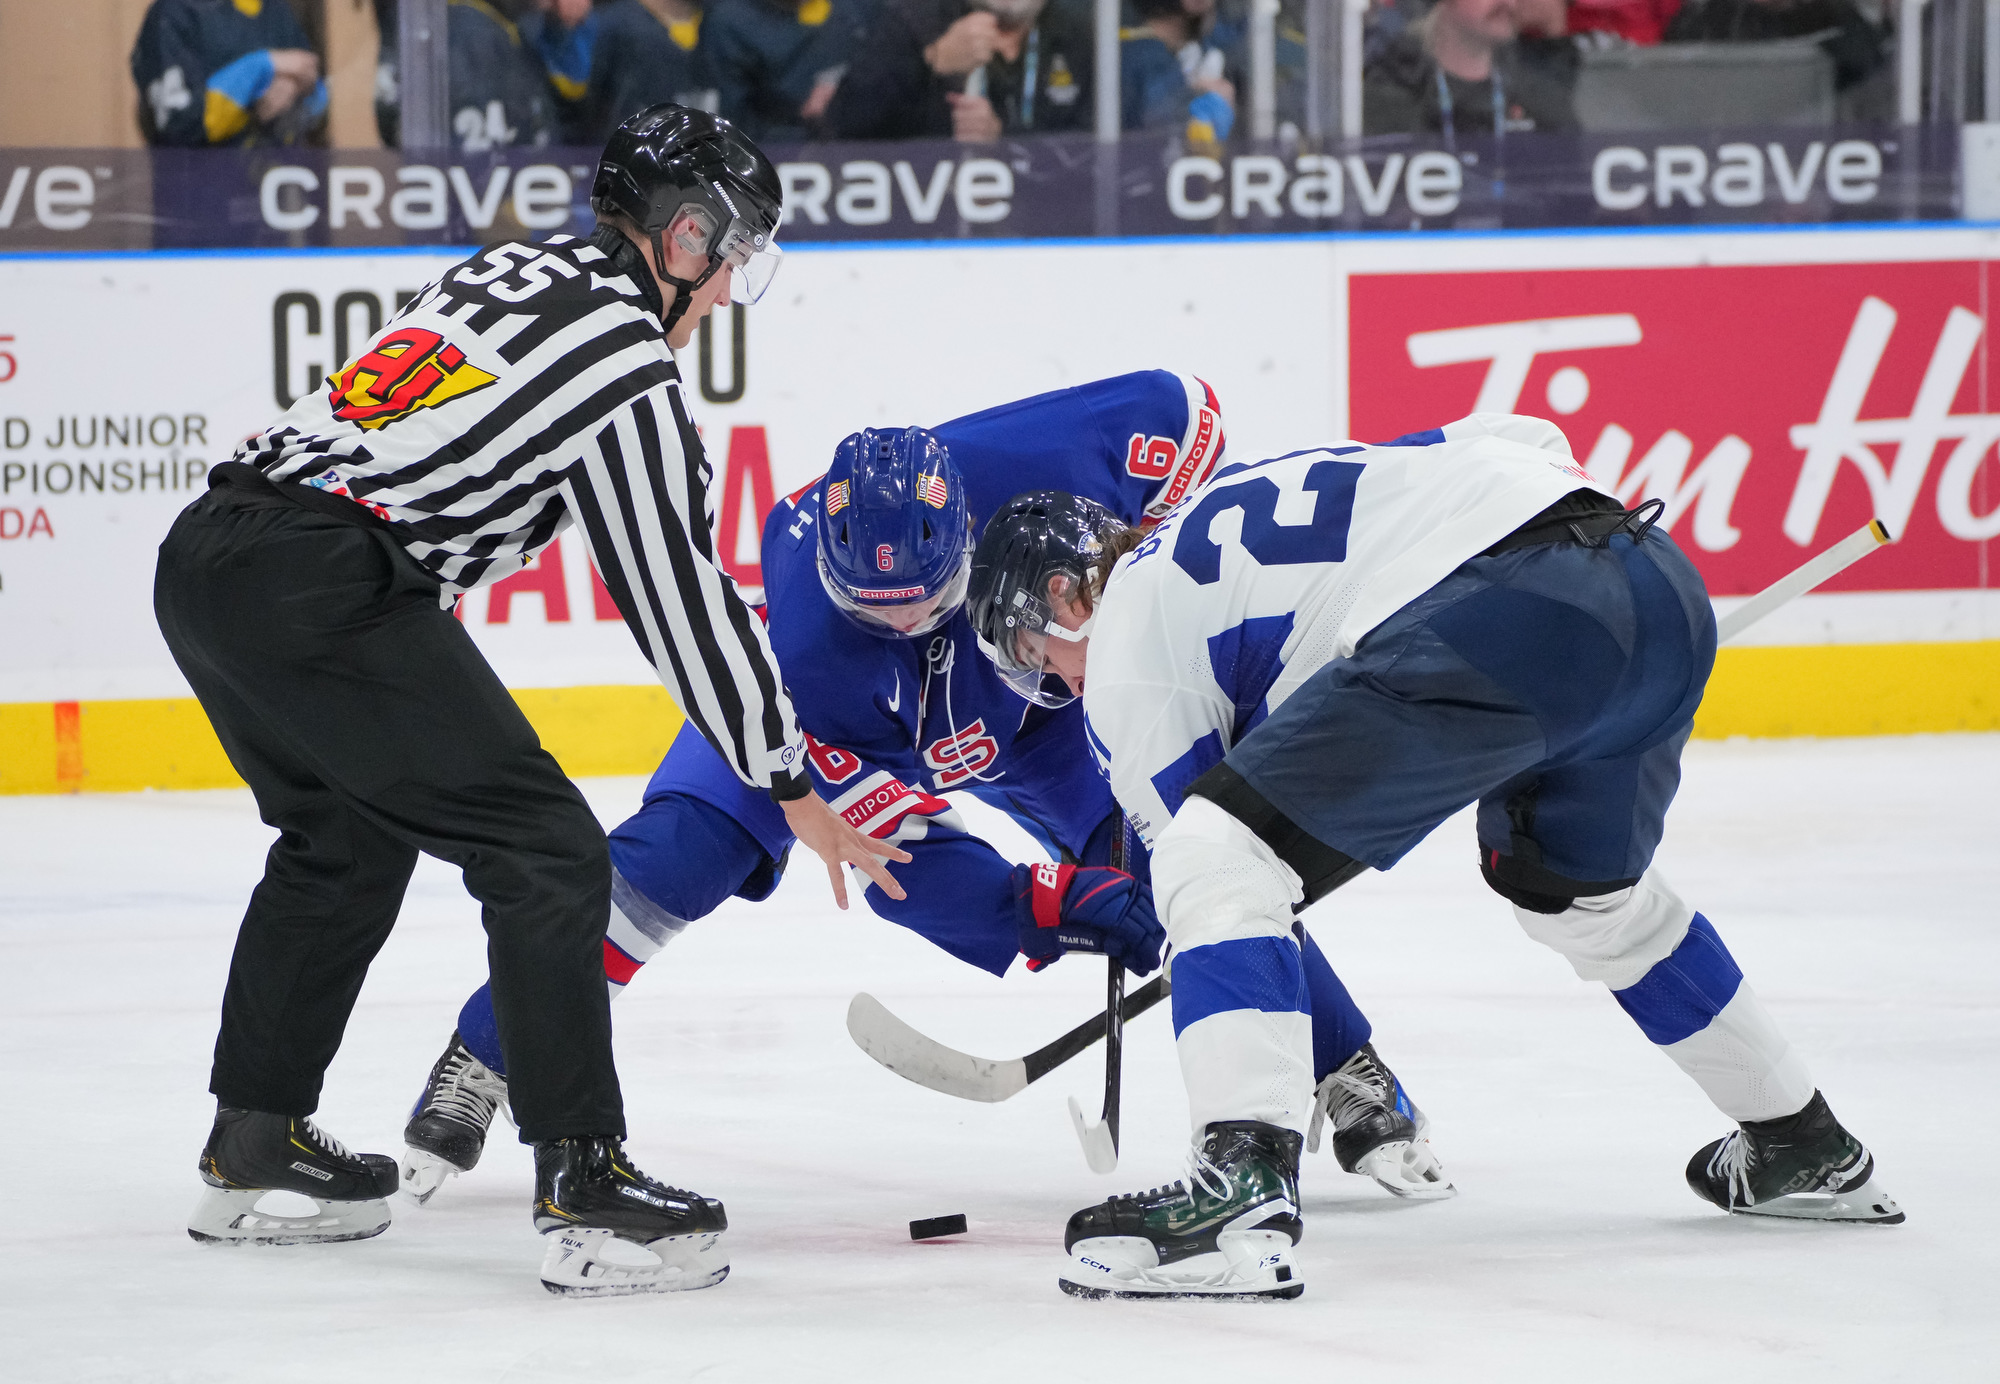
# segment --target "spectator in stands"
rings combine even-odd
[[[181,147],[238,146],[297,143],[322,125],[328,103],[318,57],[285,0],[152,0],[129,60],[140,95],[139,117],[143,135],[150,144]]]
[[[534,0],[450,0],[447,9],[449,124],[452,147],[471,154],[518,146],[541,147],[551,143],[556,130],[553,93],[546,73],[515,20],[535,13]],[[375,104],[378,129],[386,146],[401,145],[401,97],[396,0],[375,0],[381,39]]]
[[[1523,71],[1560,89],[1573,99],[1584,50],[1623,46],[1629,41],[1606,30],[1576,30],[1571,21],[1576,5],[1570,0],[1515,0],[1519,33],[1516,40],[1515,61]]]
[[[1439,0],[1431,12],[1364,73],[1363,114],[1365,133],[1443,133],[1450,139],[1463,135],[1504,135],[1535,131],[1566,131],[1578,128],[1570,98],[1562,88],[1519,63],[1516,0]]]
[[[1606,33],[1638,45],[1651,45],[1660,42],[1682,5],[1682,0],[1572,0],[1568,11],[1567,30],[1570,34]]]
[[[1125,130],[1182,128],[1190,145],[1212,146],[1228,138],[1235,119],[1235,86],[1225,75],[1225,52],[1203,41],[1214,21],[1214,0],[1129,0],[1141,23],[1122,32],[1120,45],[1122,126]]]
[[[581,146],[601,146],[624,119],[657,103],[672,102],[717,114],[721,102],[704,30],[704,10],[692,0],[611,0],[597,5],[592,15],[585,90],[575,104],[570,139]]]
[[[819,126],[846,70],[869,9],[861,0],[724,0],[709,19],[704,39],[720,95],[720,112],[760,142],[799,140]]]
[[[559,139],[566,144],[588,143],[581,130],[598,27],[593,0],[536,0],[537,13],[523,15],[519,21],[523,36],[539,58],[547,74],[553,96]]]
[[[825,114],[825,132],[844,138],[949,138],[982,143],[1019,133],[1086,130],[1093,125],[1094,20],[1088,0],[907,0],[883,0]]]
[[[1667,42],[1757,41],[1829,33],[1822,45],[1834,63],[1836,89],[1844,91],[1865,80],[1882,66],[1885,56],[1884,34],[1861,13],[1852,0],[1688,0],[1665,33]]]

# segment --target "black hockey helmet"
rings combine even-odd
[[[1059,706],[1073,699],[1065,683],[1044,671],[1047,642],[1052,637],[1073,640],[1087,635],[1088,625],[1074,634],[1060,626],[1049,598],[1051,589],[1071,597],[1092,579],[1106,539],[1127,525],[1112,511],[1098,502],[1064,492],[1038,491],[1016,495],[993,516],[975,548],[966,611],[982,650],[1013,689],[1037,705]]]
[[[663,102],[625,119],[608,141],[593,183],[591,205],[600,216],[615,213],[629,220],[650,238],[655,266],[662,280],[678,290],[664,322],[670,331],[689,306],[692,293],[728,263],[738,273],[731,292],[735,302],[756,302],[775,274],[781,253],[774,240],[782,217],[783,188],[774,165],[750,139],[728,121],[699,109]],[[676,237],[683,250],[708,258],[707,269],[692,281],[669,275],[662,236],[685,217],[691,224]]]

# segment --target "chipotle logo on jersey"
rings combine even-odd
[[[334,417],[372,431],[409,416],[420,408],[436,407],[494,384],[497,377],[470,364],[462,350],[444,341],[440,334],[420,328],[407,328],[386,335],[376,346],[330,379],[329,392]]]
[[[1533,413],[1561,426],[1585,472],[1629,504],[1656,497],[1666,502],[1662,520],[1717,595],[1752,594],[1875,516],[1898,542],[1828,583],[1830,591],[1988,588],[2000,525],[2000,357],[1986,343],[1984,266],[1975,262],[1901,263],[1360,275],[1350,280],[1350,431],[1361,440],[1391,439],[1479,411]]]

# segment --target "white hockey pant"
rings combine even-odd
[[[1192,1130],[1197,1138],[1210,1122],[1255,1119],[1304,1133],[1314,1099],[1310,1002],[1291,909],[1303,896],[1300,878],[1242,823],[1205,798],[1190,796],[1160,837],[1152,858],[1153,899],[1174,951],[1171,967],[1172,1001],[1178,1053],[1189,1098]]]
[[[1653,868],[1635,886],[1612,894],[1576,899],[1560,914],[1541,914],[1515,906],[1516,917],[1530,936],[1564,955],[1580,978],[1605,984],[1646,1035],[1695,1081],[1723,1113],[1738,1121],[1766,1120],[1796,1113],[1810,1100],[1816,1087],[1803,1062],[1771,1019],[1710,923],[1681,900]]]

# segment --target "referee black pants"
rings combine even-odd
[[[609,912],[610,869],[603,831],[456,619],[438,605],[438,585],[386,532],[297,507],[273,494],[226,488],[211,491],[182,512],[160,550],[154,606],[165,639],[267,823],[279,831],[241,926],[226,987],[210,1089],[226,1105],[299,1116],[312,1113],[369,964],[388,936],[420,851],[458,865],[483,910],[495,1014],[522,1141],[625,1132],[601,953]]]

